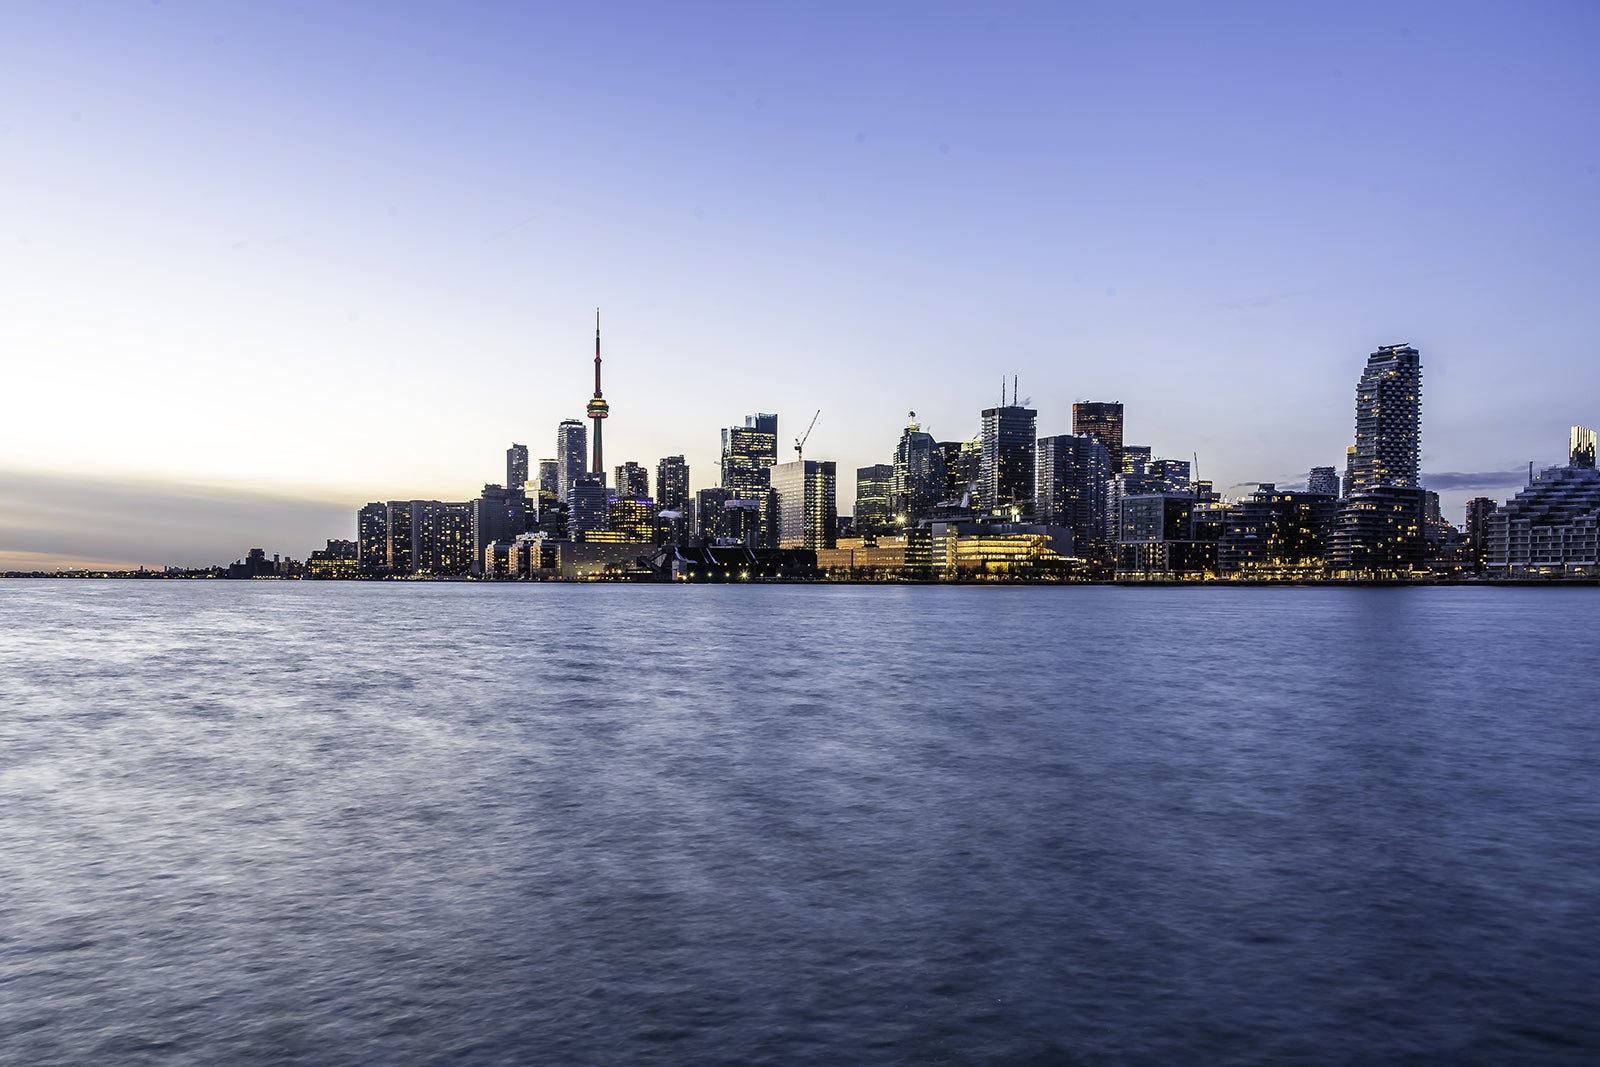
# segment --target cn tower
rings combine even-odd
[[[587,414],[592,423],[593,451],[593,460],[592,475],[597,478],[604,484],[605,478],[602,453],[602,434],[603,420],[607,418],[609,406],[602,394],[601,380],[600,324],[599,311],[597,307],[596,316],[594,371],[595,379],[594,394],[587,406]]]

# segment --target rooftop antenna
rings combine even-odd
[[[1012,406],[1016,406],[1018,375],[1013,375]]]

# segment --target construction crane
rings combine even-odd
[[[805,443],[808,439],[820,414],[819,408],[814,415],[804,434],[795,441],[795,450],[797,454],[797,460],[803,461],[803,448]]]

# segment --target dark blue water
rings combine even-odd
[[[1593,590],[725,587],[5,581],[0,589],[0,1059],[9,1064],[1230,1063],[1594,1063],[1600,1056],[1600,697]]]

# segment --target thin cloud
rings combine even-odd
[[[35,561],[27,569],[71,566],[82,561],[136,561],[152,568],[166,565],[205,566],[240,559],[250,547],[302,559],[329,538],[353,536],[358,501],[345,506],[266,492],[176,482],[111,480],[0,469],[0,556]]]
[[[1526,466],[1500,471],[1476,472],[1450,472],[1426,473],[1421,476],[1421,482],[1426,488],[1436,491],[1454,491],[1493,490],[1520,487],[1526,484],[1528,471]],[[1541,469],[1541,465],[1536,465],[1535,470]]]

